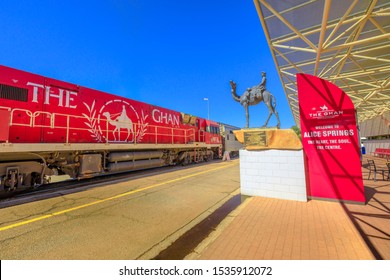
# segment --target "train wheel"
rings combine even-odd
[[[186,166],[187,165],[191,162],[190,155],[188,154],[187,153],[182,162],[182,166]]]

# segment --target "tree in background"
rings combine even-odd
[[[300,140],[302,141],[301,131],[299,127],[295,126],[292,126],[291,129],[294,130],[294,131],[297,135]]]

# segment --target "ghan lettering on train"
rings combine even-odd
[[[153,120],[157,123],[170,124],[179,126],[179,117],[165,112],[163,112],[158,109],[154,109],[152,112],[152,116]]]
[[[73,101],[75,101],[75,97],[77,96],[77,92],[72,91],[59,88],[53,88],[49,86],[43,86],[45,85],[29,82],[28,81],[27,86],[32,86],[33,88],[33,95],[32,102],[38,103],[39,95],[39,89],[43,89],[44,91],[44,104],[49,105],[51,105],[53,99],[57,99],[58,103],[56,104],[60,107],[63,107],[75,109],[78,105],[72,105]]]

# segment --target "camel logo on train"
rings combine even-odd
[[[129,102],[123,100],[115,99],[116,100],[111,100],[105,103],[99,110],[95,108],[95,101],[90,105],[84,103],[90,115],[84,113],[83,116],[88,120],[84,123],[88,126],[88,130],[91,134],[92,138],[99,142],[126,142],[131,143],[140,142],[144,136],[148,125],[147,120],[148,116],[142,110],[140,115]]]

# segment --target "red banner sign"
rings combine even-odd
[[[305,157],[307,192],[309,197],[313,198],[337,200],[351,202],[365,203],[365,199],[360,158],[360,147],[356,122],[355,108],[351,100],[346,93],[332,83],[314,76],[303,74],[297,74],[298,95],[301,124],[302,141]]]

